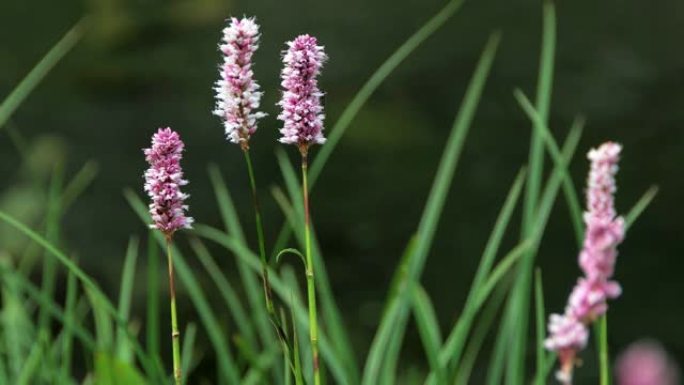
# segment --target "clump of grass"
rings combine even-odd
[[[421,218],[397,265],[378,327],[365,357],[354,351],[331,290],[325,262],[310,215],[309,195],[340,139],[373,92],[401,63],[460,9],[462,0],[451,0],[392,54],[362,86],[324,139],[321,94],[315,81],[325,56],[313,37],[304,34],[288,44],[283,73],[282,142],[297,145],[301,158],[301,182],[295,168],[282,150],[275,152],[285,184],[271,190],[286,220],[273,247],[276,261],[287,252],[300,256],[305,267],[306,299],[300,294],[297,280],[289,266],[277,267],[269,263],[253,165],[249,153],[249,140],[263,114],[258,110],[261,92],[252,75],[251,54],[256,50],[259,33],[254,19],[232,19],[225,35],[217,113],[223,120],[227,136],[243,150],[254,203],[258,249],[255,253],[247,243],[228,188],[216,166],[208,171],[225,229],[218,229],[198,222],[188,234],[192,254],[184,254],[171,240],[175,231],[186,225],[180,194],[170,207],[167,198],[160,198],[152,213],[157,229],[147,233],[148,297],[144,347],[140,341],[140,323],[130,310],[140,249],[138,237],[132,237],[125,253],[118,307],[80,267],[74,257],[60,248],[59,233],[61,217],[95,175],[90,168],[63,184],[64,173],[53,174],[44,226],[35,230],[0,210],[0,219],[44,251],[43,282],[39,287],[8,258],[0,259],[0,275],[3,295],[0,335],[0,383],[109,384],[159,384],[169,382],[159,338],[158,272],[160,247],[167,252],[171,293],[173,381],[179,385],[204,375],[192,372],[204,354],[216,360],[216,384],[320,384],[325,382],[346,385],[396,385],[400,356],[410,319],[414,318],[429,367],[420,377],[426,385],[467,384],[485,339],[497,324],[496,314],[502,310],[486,383],[521,385],[532,379],[538,384],[545,384],[556,357],[543,348],[545,308],[540,270],[534,273],[537,254],[552,208],[562,192],[570,210],[570,219],[580,246],[584,231],[577,190],[568,172],[585,122],[580,116],[572,124],[564,141],[559,145],[548,127],[551,103],[556,21],[553,2],[544,2],[542,41],[537,91],[534,104],[518,89],[513,94],[532,123],[529,160],[513,180],[484,247],[460,317],[449,330],[441,331],[429,293],[421,286],[422,275],[456,171],[502,38],[498,32],[489,37],[477,62],[447,138]],[[84,31],[80,23],[61,40],[0,105],[0,128],[45,75],[74,46]],[[176,312],[174,273],[198,316],[199,324],[189,323],[181,342]],[[213,242],[235,257],[243,290],[220,273],[220,263],[205,242]],[[602,384],[609,384],[607,320],[601,319],[597,332]],[[532,297],[535,305],[536,341],[536,372],[525,372]],[[500,250],[518,207],[522,206],[520,241],[509,250]],[[656,194],[653,188],[624,216],[626,229],[642,213]],[[151,213],[135,192],[126,189],[125,196],[140,219],[148,224]],[[187,261],[191,258],[200,260],[213,286],[202,285]],[[66,299],[55,299],[55,276],[66,273]],[[220,317],[227,310],[237,329],[228,331]],[[217,290],[223,302],[215,306],[209,302],[207,290]],[[311,145],[324,143],[313,162],[309,162]],[[172,173],[161,179],[178,187],[180,175]],[[87,375],[75,373],[75,359],[82,359]],[[206,336],[210,346],[196,348],[198,333]],[[553,163],[544,164],[547,151]],[[308,340],[300,331],[310,331]]]

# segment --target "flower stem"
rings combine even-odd
[[[262,268],[262,281],[267,310],[273,322],[277,322],[278,319],[275,313],[272,297],[272,293],[269,281],[268,272],[268,265],[266,257],[265,240],[262,220],[256,186],[256,182],[248,147],[243,147],[243,151],[247,166],[252,194],[255,213],[256,228],[259,246],[259,251]],[[279,327],[277,324],[276,326],[277,330]]]
[[[304,208],[305,251],[307,264],[306,270],[309,316],[310,337],[313,363],[314,385],[320,385],[320,374],[318,350],[318,334],[317,319],[316,296],[313,260],[311,250],[310,217],[307,173],[308,175],[308,163],[307,148],[303,146],[299,148],[302,156],[302,189]]]
[[[170,293],[171,319],[173,360],[173,367],[174,371],[173,373],[175,385],[182,385],[181,374],[181,364],[180,341],[180,334],[178,326],[176,307],[176,299],[174,275],[173,262],[171,247],[172,239],[171,235],[166,235],[167,256],[168,262]]]
[[[600,385],[610,385],[610,375],[609,360],[608,345],[607,336],[608,332],[607,327],[607,317],[605,314],[599,318],[598,323],[598,328],[599,332],[597,337],[599,340],[599,351],[600,373]]]

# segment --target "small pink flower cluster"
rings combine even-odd
[[[149,208],[153,223],[151,227],[161,230],[168,238],[178,229],[191,227],[193,219],[185,214],[187,207],[183,201],[189,197],[180,191],[180,186],[186,185],[187,181],[183,179],[183,173],[180,163],[184,144],[177,133],[169,128],[161,128],[153,135],[151,147],[143,150],[150,167],[144,174],[145,181],[144,189],[152,201]]]
[[[283,123],[283,127],[279,132],[283,135],[278,141],[288,144],[295,144],[304,148],[313,143],[321,144],[325,142],[325,138],[322,133],[324,116],[320,99],[324,95],[319,89],[316,77],[320,74],[321,68],[327,57],[322,46],[318,46],[316,38],[309,35],[300,35],[292,41],[287,43],[288,48],[283,57],[284,67],[281,73],[281,84],[284,89],[281,101],[277,104],[283,109],[278,117]]]
[[[232,142],[246,146],[252,134],[257,130],[257,120],[266,117],[265,113],[257,111],[260,105],[260,100],[263,93],[259,91],[260,87],[253,78],[252,61],[252,56],[257,49],[260,36],[259,27],[252,18],[232,18],[229,25],[223,31],[223,43],[218,47],[224,56],[224,61],[220,68],[220,78],[215,85],[217,104],[213,113],[223,119],[226,137]]]
[[[592,149],[588,154],[591,165],[588,181],[587,198],[587,212],[583,215],[586,228],[583,248],[579,256],[579,264],[584,274],[578,281],[570,296],[564,315],[552,314],[549,323],[549,336],[545,342],[546,349],[558,352],[562,370],[558,374],[559,381],[570,383],[572,370],[576,353],[586,346],[589,333],[586,326],[607,311],[607,300],[617,298],[621,292],[620,284],[611,280],[617,255],[617,246],[623,241],[625,229],[624,220],[616,215],[614,204],[614,194],[616,190],[615,175],[617,171],[621,145],[608,141],[596,149]]]

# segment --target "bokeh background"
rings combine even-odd
[[[253,228],[247,178],[239,149],[224,140],[221,124],[211,113],[219,57],[216,46],[227,16],[255,15],[262,26],[262,45],[255,57],[255,74],[265,93],[262,105],[268,115],[251,143],[265,210],[268,242],[272,244],[283,219],[270,195],[270,187],[282,183],[274,156],[276,146],[279,57],[285,41],[304,31],[318,36],[330,57],[320,83],[326,94],[327,123],[330,127],[361,85],[389,54],[443,5],[441,0],[299,0],[295,1],[163,0],[3,0],[0,4],[0,99],[6,95],[69,27],[86,14],[92,15],[86,37],[53,71],[0,132],[0,207],[38,226],[44,209],[45,193],[55,164],[63,163],[70,174],[92,159],[99,166],[98,178],[66,215],[60,240],[108,292],[116,292],[127,239],[132,234],[145,234],[145,229],[123,199],[122,190],[129,186],[142,195],[143,149],[157,126],[173,126],[187,142],[185,163],[192,216],[202,223],[220,224],[206,170],[209,163],[218,163],[236,200],[246,230]],[[541,34],[541,3],[536,0],[472,0],[391,75],[352,123],[317,184],[311,203],[334,291],[359,353],[369,347],[395,265],[418,220],[446,137],[472,71],[490,31],[500,30],[504,37],[464,151],[423,280],[433,299],[444,331],[457,319],[483,246],[511,181],[526,159],[531,126],[511,95],[516,86],[534,95]],[[610,345],[614,352],[643,336],[659,339],[681,363],[684,357],[684,307],[682,198],[684,149],[684,49],[684,1],[601,0],[557,2],[558,36],[551,124],[555,136],[562,139],[576,113],[589,120],[571,169],[575,183],[583,187],[587,164],[584,152],[608,138],[624,144],[617,203],[623,213],[653,184],[660,188],[657,198],[632,229],[621,249],[617,275],[625,294],[610,306]],[[577,275],[576,248],[565,202],[559,198],[538,258],[544,275],[547,310],[560,311]],[[407,372],[426,366],[417,333],[410,334],[406,343]],[[21,239],[3,226],[0,235],[3,250],[21,246]],[[141,279],[133,313],[144,315],[144,283]],[[233,276],[231,255],[223,255],[226,274]],[[183,318],[192,317],[189,304],[182,300]]]

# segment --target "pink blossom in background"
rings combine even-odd
[[[625,231],[624,220],[617,216],[614,204],[614,195],[617,189],[615,179],[617,171],[621,146],[613,142],[606,142],[599,147],[589,151],[588,158],[591,162],[586,194],[586,210],[584,214],[585,234],[583,245],[578,258],[579,265],[585,275],[578,280],[570,295],[563,315],[551,314],[549,322],[549,335],[544,344],[547,349],[558,353],[561,368],[556,377],[564,384],[570,385],[576,354],[585,347],[588,336],[587,326],[606,312],[608,307],[607,300],[617,298],[622,292],[620,285],[612,280],[617,254],[617,247],[623,240]]]
[[[260,100],[263,93],[259,91],[260,87],[253,77],[252,62],[252,57],[258,46],[260,36],[259,27],[255,22],[254,18],[231,18],[230,23],[223,31],[223,39],[219,47],[224,59],[219,69],[220,79],[215,83],[216,99],[216,106],[213,112],[223,120],[226,137],[233,143],[240,143],[245,148],[251,136],[257,130],[257,121],[267,115],[263,112],[257,111],[260,105]]]
[[[180,164],[184,144],[177,133],[169,128],[161,128],[153,135],[151,147],[143,150],[147,161],[150,165],[144,175],[145,180],[144,189],[152,201],[148,207],[153,221],[152,227],[160,230],[168,237],[181,228],[190,228],[193,221],[191,217],[186,216],[185,211],[189,208],[183,203],[189,196],[180,191],[180,187],[188,183],[183,177],[183,172]]]
[[[284,89],[279,105],[281,109],[278,119],[283,121],[283,127],[279,130],[282,136],[278,141],[288,144],[295,144],[304,149],[313,143],[322,144],[326,141],[323,132],[323,124],[324,116],[321,101],[323,94],[318,87],[317,77],[320,73],[323,64],[327,59],[324,48],[318,45],[315,37],[308,35],[301,35],[287,43],[288,47],[283,56],[284,67],[281,73],[281,85]]]
[[[616,371],[617,385],[679,385],[679,372],[677,366],[667,355],[661,345],[654,341],[644,340],[631,344],[618,358],[616,364]]]

